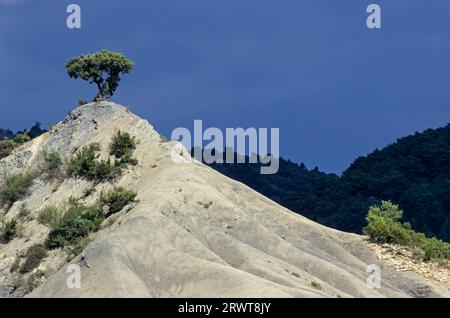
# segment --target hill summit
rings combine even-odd
[[[128,111],[125,107],[106,101],[79,106],[48,132],[14,150],[12,154],[0,161],[0,181],[3,185],[15,175],[29,173],[34,176],[27,191],[9,206],[3,204],[4,221],[20,220],[21,233],[0,245],[0,296],[59,297],[371,297],[450,296],[446,290],[414,272],[398,272],[388,267],[370,248],[362,236],[342,232],[322,226],[286,209],[244,185],[229,178],[200,163],[191,163],[189,153],[176,142],[165,142],[149,123]],[[62,165],[75,164],[89,154],[90,145],[95,145],[95,157],[91,159],[98,163],[98,173],[120,168],[120,173],[111,178],[99,180],[69,173],[57,178],[49,178],[48,173],[38,173],[49,154],[58,154],[62,159]],[[111,209],[99,219],[90,207],[105,199],[105,192],[128,188],[137,194],[135,201],[113,214]],[[126,157],[125,164],[110,155],[111,140],[119,131],[128,133],[136,142],[133,158]],[[370,274],[367,270],[380,266],[381,288],[373,288],[366,282]],[[74,265],[80,266],[80,285],[73,288],[67,284],[70,268]],[[57,221],[44,219],[44,212],[53,207],[70,211]],[[90,240],[79,249],[64,245],[66,241],[75,242],[74,235]],[[31,256],[41,255],[41,262],[27,272],[33,263]],[[34,247],[48,248],[49,237],[56,238],[47,252]],[[63,226],[74,225],[61,239]],[[92,231],[79,234],[87,223]],[[187,160],[173,160],[174,154]],[[92,169],[89,165],[81,165],[83,169]]]

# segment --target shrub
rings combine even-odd
[[[25,261],[20,268],[20,273],[23,274],[29,273],[39,266],[42,261],[42,260],[46,258],[48,254],[46,249],[44,245],[40,244],[35,244],[28,249],[25,256]]]
[[[8,221],[2,220],[0,220],[0,240],[5,243],[9,242],[17,236],[19,232],[19,226],[20,226],[19,222],[15,219],[12,219]]]
[[[118,175],[120,171],[120,166],[116,165],[112,165],[110,160],[106,161],[102,160],[102,161],[96,163],[94,179],[102,181],[111,179]]]
[[[118,131],[113,137],[112,141],[110,145],[110,155],[114,155],[118,159],[125,158],[131,159],[132,154],[136,147],[136,138],[128,133],[124,132]]]
[[[55,171],[59,169],[63,163],[63,160],[59,154],[60,153],[58,153],[54,151],[50,151],[52,152],[48,152],[44,153],[45,169],[48,173],[49,172]]]
[[[63,213],[60,209],[54,206],[50,206],[43,208],[39,213],[38,218],[38,222],[49,227],[50,228],[54,228],[60,223],[62,219]]]
[[[16,148],[17,145],[15,141],[13,140],[7,139],[9,140],[4,140],[0,141],[0,159],[2,159],[10,155],[12,151]]]
[[[76,152],[75,156],[70,159],[69,164],[69,171],[73,174],[82,177],[95,178],[96,172],[96,161],[99,156],[96,152],[99,151],[99,146],[96,144],[91,144],[91,145],[84,147]]]
[[[76,238],[68,248],[68,252],[67,261],[71,261],[83,252],[84,250],[92,241],[93,240],[88,237],[85,237],[81,238]]]
[[[6,178],[0,190],[0,204],[4,206],[10,207],[17,201],[23,198],[28,194],[31,187],[35,178],[34,174],[30,173],[19,173]]]
[[[113,178],[120,171],[119,167],[112,165],[110,161],[103,161],[98,162],[99,155],[96,152],[100,150],[98,144],[92,144],[76,152],[75,156],[70,159],[69,164],[69,169],[70,173],[74,175],[92,180],[96,180],[101,181]]]
[[[121,187],[112,191],[106,192],[107,193],[102,192],[100,198],[100,204],[108,209],[108,216],[115,213],[122,211],[124,207],[131,203],[137,202],[136,201],[137,192],[130,190]]]
[[[31,140],[30,136],[29,136],[28,132],[24,131],[26,132],[18,133],[16,134],[15,138],[15,142],[19,144],[20,145],[25,143]]]
[[[20,207],[19,206],[19,210],[18,217],[21,219],[28,219],[31,213],[31,212],[28,208],[26,204],[27,203],[22,203]]]
[[[27,280],[25,281],[21,287],[21,288],[25,294],[31,293],[31,292],[42,284],[45,280],[45,273],[41,271],[37,271],[29,276]]]
[[[78,203],[72,202],[68,210],[64,214],[58,225],[50,231],[46,245],[49,249],[53,249],[67,246],[73,244],[77,239],[87,237],[90,233],[98,231],[104,219],[100,211],[96,209]]]
[[[86,104],[88,104],[88,103],[84,98],[80,98],[78,101],[78,105],[81,106],[82,106]]]
[[[403,213],[398,206],[390,202],[383,201],[380,207],[374,205],[370,208],[366,219],[368,224],[363,231],[373,241],[379,243],[393,243],[411,248],[414,252],[414,257],[418,257],[419,253],[416,249],[420,249],[423,253],[424,260],[439,259],[450,259],[450,244],[434,238],[428,238],[422,233],[418,233],[411,229],[410,225],[406,223],[404,224],[400,223]]]
[[[20,268],[20,257],[16,257],[16,258],[10,268],[10,273],[12,273],[17,272]]]

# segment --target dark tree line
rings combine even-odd
[[[304,165],[281,159],[279,173],[275,175],[260,175],[259,164],[212,164],[213,168],[230,177],[244,183],[290,209],[327,226],[346,231],[360,233],[366,224],[365,218],[370,205],[380,204],[382,200],[389,200],[400,206],[404,211],[404,220],[410,223],[415,230],[450,242],[450,124],[443,128],[427,130],[401,139],[381,150],[376,150],[368,156],[359,158],[340,176],[321,172],[316,168],[310,171]]]

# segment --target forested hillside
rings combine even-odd
[[[404,221],[409,222],[415,230],[450,241],[450,124],[439,129],[431,129],[401,139],[381,150],[376,150],[368,156],[359,158],[339,177],[333,174],[324,174],[317,169],[309,170],[302,164],[298,165],[288,160],[281,159],[279,173],[275,175],[260,175],[258,164],[235,164],[211,165],[217,170],[246,184],[290,209],[325,225],[342,230],[360,233],[366,223],[365,219],[369,206],[387,199],[399,205],[404,211]]]

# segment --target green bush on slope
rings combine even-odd
[[[4,181],[0,189],[0,205],[5,206],[8,208],[10,207],[17,201],[24,198],[28,194],[31,187],[36,176],[32,173],[28,172],[26,173],[20,173],[7,177]]]
[[[428,238],[422,233],[418,233],[411,229],[409,224],[400,222],[403,216],[403,211],[400,210],[398,206],[388,201],[382,201],[381,206],[373,206],[370,208],[366,218],[368,224],[363,230],[364,234],[368,235],[371,240],[378,243],[391,243],[413,248],[418,248],[423,251],[425,260],[438,259],[450,259],[450,244],[434,238]]]

